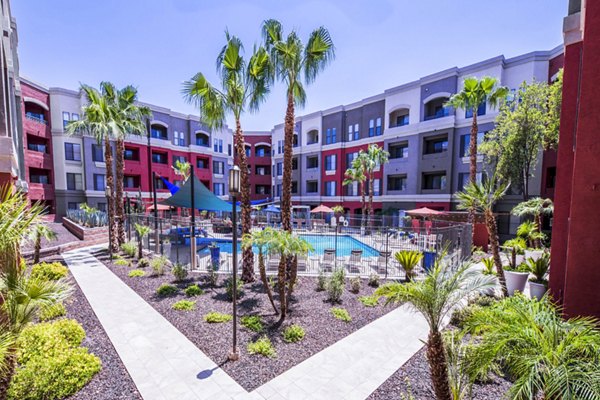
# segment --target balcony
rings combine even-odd
[[[39,114],[30,113],[26,113],[25,116],[27,120],[33,121],[40,124],[46,125],[49,123],[44,119],[43,115]]]
[[[453,113],[453,108],[445,106],[446,102],[450,99],[447,97],[438,97],[427,102],[424,107],[424,121],[428,121],[449,116]]]

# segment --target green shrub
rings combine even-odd
[[[47,321],[55,319],[62,316],[66,316],[66,309],[62,303],[56,303],[50,306],[46,306],[41,309],[39,319],[42,321]]]
[[[204,294],[204,291],[196,284],[192,284],[185,288],[184,293],[185,291],[186,296],[191,297],[198,296]]]
[[[251,315],[247,316],[242,316],[241,319],[241,325],[250,330],[256,332],[261,332],[263,329],[263,325],[261,319],[261,317],[256,315]]]
[[[163,284],[159,286],[160,287],[156,290],[156,294],[161,297],[165,297],[174,295],[178,292],[178,288],[175,286],[168,284]]]
[[[166,267],[168,266],[169,262],[167,258],[163,256],[158,257],[154,258],[150,261],[150,266],[152,269],[152,273],[153,275],[160,276],[164,275],[166,271]]]
[[[265,356],[265,357],[274,358],[277,356],[276,352],[271,342],[268,337],[264,336],[254,342],[250,342],[247,346],[247,350],[249,354],[257,354]]]
[[[375,307],[379,305],[379,296],[373,295],[369,296],[362,296],[358,298],[359,300],[364,306],[369,307]]]
[[[495,275],[495,263],[493,257],[485,257],[487,258],[482,258],[481,261],[482,262],[484,267],[483,274],[488,275]]]
[[[225,280],[224,285],[225,283],[226,293],[230,300],[231,298],[232,300],[233,292],[233,279],[230,277]],[[243,293],[243,283],[242,281],[238,279],[236,283],[237,283],[237,290],[236,294],[237,298],[238,298],[242,297]]]
[[[361,286],[361,281],[360,277],[357,276],[350,279],[351,291],[354,293],[359,293]]]
[[[204,320],[208,323],[221,323],[228,322],[232,320],[232,315],[228,314],[225,314],[217,312],[210,312],[204,316]]]
[[[380,278],[378,274],[372,274],[369,276],[368,285],[368,286],[373,287],[379,287],[380,283]]]
[[[30,360],[37,357],[52,357],[56,352],[60,352],[66,348],[74,348],[80,345],[85,337],[85,331],[77,321],[69,319],[63,319],[53,322],[46,322],[28,326],[21,333],[17,341],[18,352],[17,355],[17,361],[21,364],[25,364]]]
[[[322,291],[326,290],[327,282],[327,278],[321,269],[319,272],[317,278],[317,285],[316,290],[318,291]]]
[[[452,314],[449,323],[461,329],[465,326],[465,322],[482,308],[476,304],[472,304],[455,310]]]
[[[469,302],[469,304],[475,304],[481,307],[488,307],[494,304],[497,300],[496,298],[492,296],[481,295],[479,296]]]
[[[185,279],[187,277],[188,273],[187,267],[185,265],[176,263],[172,268],[171,271],[176,281],[181,281]]]
[[[145,272],[142,270],[138,269],[134,269],[130,271],[129,270],[128,276],[133,278],[134,277],[141,277],[145,276]]]
[[[334,307],[330,309],[330,310],[333,316],[337,319],[341,320],[345,322],[350,322],[353,320],[352,319],[347,310],[343,308],[338,308]]]
[[[126,266],[130,265],[130,261],[121,258],[114,261],[114,265],[121,266]]]
[[[136,256],[138,247],[136,242],[134,241],[128,241],[130,242],[123,243],[121,246],[121,251],[127,256],[131,258],[135,257]]]
[[[146,268],[150,266],[150,261],[145,257],[141,257],[137,262],[137,268]]]
[[[31,276],[35,278],[42,279],[50,281],[54,281],[58,280],[67,276],[68,272],[68,268],[59,262],[50,263],[43,262],[41,263],[33,265],[31,271]]]
[[[184,300],[180,300],[175,303],[171,306],[173,310],[184,311],[191,311],[195,310],[196,305],[196,301]]]
[[[328,294],[328,298],[331,302],[336,303],[340,302],[344,290],[345,284],[345,272],[343,268],[341,268],[335,271],[334,271],[330,278],[328,279],[326,287]]]
[[[304,329],[300,326],[295,324],[286,328],[283,333],[283,337],[286,342],[291,343],[295,343],[300,341],[304,338],[305,334],[305,333]]]

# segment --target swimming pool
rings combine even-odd
[[[362,257],[375,257],[379,255],[379,252],[373,248],[348,235],[337,235],[337,256],[349,256],[352,250],[358,249],[363,250]],[[314,255],[323,255],[326,249],[336,249],[336,238],[332,235],[315,235],[307,234],[305,235],[298,235],[312,245],[315,250],[309,254]],[[211,240],[203,239],[210,243],[215,242],[224,253],[232,253],[232,241],[225,239],[215,239]],[[209,249],[205,248],[199,251],[199,254],[209,254]],[[256,254],[259,250],[254,246],[253,250]]]

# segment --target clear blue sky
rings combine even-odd
[[[141,100],[181,112],[197,114],[196,110],[182,99],[180,92],[182,82],[200,70],[215,82],[215,57],[224,43],[224,28],[241,37],[249,51],[260,38],[260,23],[267,18],[278,18],[287,30],[295,28],[304,40],[312,29],[324,24],[329,29],[336,46],[336,59],[308,90],[308,100],[305,108],[297,111],[299,115],[356,101],[377,94],[386,89],[453,66],[462,66],[502,54],[509,57],[535,50],[551,49],[562,42],[562,19],[566,13],[567,0],[317,0],[310,1],[253,0],[12,0],[12,10],[18,24],[21,74],[45,85],[76,89],[81,82],[97,86],[100,81],[109,80],[118,85],[133,84],[139,88]],[[241,123],[245,130],[266,130],[283,121],[285,106],[284,87],[278,83],[258,114],[246,114]]]

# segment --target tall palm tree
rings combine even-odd
[[[30,238],[34,244],[34,258],[33,262],[38,263],[40,258],[41,244],[42,239],[45,239],[47,241],[51,241],[56,240],[57,236],[56,232],[55,232],[44,223],[37,223],[33,228],[30,233]]]
[[[396,282],[387,284],[377,289],[375,295],[386,297],[388,303],[402,303],[407,302],[424,316],[429,326],[429,333],[427,343],[427,357],[430,368],[432,383],[437,400],[451,400],[451,398],[446,355],[441,331],[443,327],[443,320],[450,312],[461,304],[468,297],[479,292],[497,286],[497,281],[495,277],[483,274],[468,264],[463,265],[454,270],[451,264],[443,264],[438,260],[434,267],[422,281],[403,283]]]
[[[361,160],[363,164],[367,180],[369,184],[369,196],[367,210],[369,226],[371,229],[373,225],[373,206],[374,186],[375,178],[374,176],[375,172],[389,160],[389,152],[375,144],[371,144],[366,151],[361,150],[357,158]]]
[[[305,46],[294,29],[284,38],[282,23],[276,20],[270,19],[263,22],[262,31],[266,49],[270,54],[275,68],[273,72],[286,86],[287,109],[286,110],[284,130],[284,151],[281,211],[283,229],[291,232],[291,202],[293,141],[295,120],[295,106],[304,106],[306,99],[304,85],[314,82],[319,73],[332,61],[335,55],[333,42],[328,31],[325,27],[320,27],[311,32]]]
[[[359,158],[355,158],[352,162],[351,167],[346,170],[343,185],[349,185],[358,182],[360,186],[361,198],[361,228],[365,228],[366,208],[366,197],[365,182],[366,180],[364,160]]]
[[[501,283],[504,294],[507,294],[506,282],[505,282],[502,263],[500,258],[499,243],[496,219],[493,210],[495,204],[504,196],[510,185],[508,182],[504,183],[498,181],[495,175],[491,178],[479,183],[470,183],[460,192],[456,193],[456,196],[459,201],[458,209],[471,210],[482,212],[484,215],[493,257],[498,277]]]
[[[269,55],[264,47],[255,47],[253,53],[247,63],[243,56],[243,46],[240,39],[226,32],[226,43],[217,58],[217,69],[219,73],[221,90],[210,84],[203,73],[199,72],[191,80],[184,83],[183,88],[183,94],[187,101],[194,103],[199,107],[201,119],[210,127],[214,129],[221,128],[225,123],[225,118],[228,113],[232,113],[235,119],[236,127],[234,137],[236,162],[241,172],[241,209],[242,235],[250,233],[251,221],[250,187],[247,162],[241,120],[241,115],[247,108],[251,111],[257,111],[260,105],[266,98],[273,80],[273,68]],[[242,280],[248,283],[254,281],[254,265],[252,246],[243,249],[243,261]]]
[[[470,162],[469,177],[469,182],[476,183],[477,165],[477,138],[478,130],[477,113],[480,105],[487,104],[491,108],[496,108],[503,99],[505,99],[509,91],[507,87],[497,86],[498,79],[491,77],[484,77],[480,79],[473,77],[464,78],[463,84],[463,88],[460,92],[453,95],[445,105],[470,111],[472,114],[472,120],[469,144],[469,158]],[[468,222],[474,224],[474,210],[469,209],[468,218]],[[474,236],[474,228],[472,232]]]
[[[267,277],[265,265],[264,255],[269,252],[276,232],[271,228],[268,227],[263,230],[259,230],[243,236],[242,241],[242,248],[256,246],[258,250],[258,261],[260,277],[269,300],[276,314],[280,313],[279,312],[274,302],[272,290]]]

